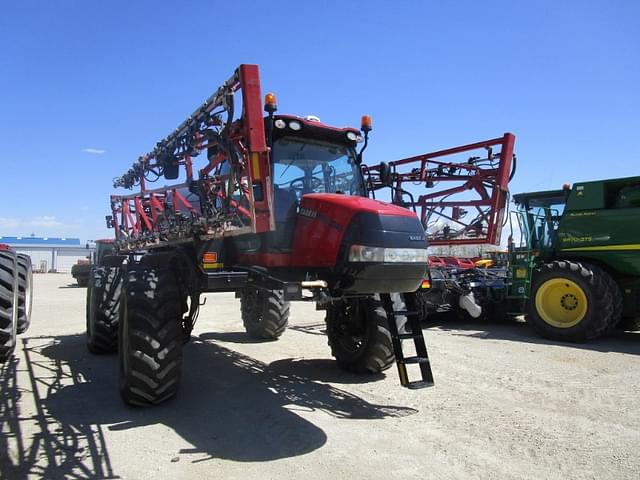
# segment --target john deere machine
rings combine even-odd
[[[514,200],[521,210],[520,228],[526,241],[523,246],[512,245],[512,281],[510,296],[511,300],[526,305],[527,321],[542,335],[548,338],[566,341],[581,341],[594,338],[614,329],[624,317],[631,322],[640,315],[640,192],[640,176],[578,183],[559,190],[514,195]]]
[[[513,199],[518,209],[509,216],[512,229],[509,245],[509,263],[505,266],[464,270],[431,268],[426,284],[417,294],[424,311],[440,309],[455,310],[475,316],[500,314],[526,315],[527,322],[544,337],[560,341],[579,342],[595,338],[611,331],[623,321],[627,327],[637,328],[640,306],[640,176],[578,183],[558,190],[515,194]]]

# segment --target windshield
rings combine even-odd
[[[349,195],[364,195],[364,190],[359,169],[353,149],[345,145],[335,144],[313,140],[285,137],[274,142],[272,159],[273,165],[273,182],[276,189],[292,191],[299,200],[304,193],[341,193]]]
[[[541,202],[533,200],[521,210],[520,214],[522,221],[519,220],[521,232],[523,233],[530,243],[531,248],[537,249],[541,248],[543,249],[550,248],[554,245],[555,235],[565,206],[564,202],[556,201]]]

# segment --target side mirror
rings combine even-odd
[[[388,163],[384,162],[381,162],[379,167],[380,175],[380,181],[386,186],[391,186],[392,184],[392,176],[391,169]]]

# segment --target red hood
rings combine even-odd
[[[340,194],[328,194],[322,193],[320,194],[307,194],[303,196],[303,203],[306,199],[319,201],[337,208],[344,209],[354,212],[365,212],[374,213],[380,215],[391,215],[407,217],[415,217],[415,213],[408,209],[391,204],[363,197]]]
[[[337,259],[342,243],[342,239],[355,215],[363,212],[377,216],[391,216],[415,219],[415,222],[419,222],[414,212],[404,208],[363,197],[340,194],[308,194],[303,196],[298,213],[292,261],[292,265],[297,266],[332,267],[336,265]]]

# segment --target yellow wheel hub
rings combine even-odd
[[[542,319],[548,324],[558,328],[569,328],[575,326],[583,319],[587,312],[588,307],[588,303],[586,295],[583,289],[574,281],[564,278],[556,278],[548,280],[541,285],[537,291],[535,297],[535,304],[537,312]]]

